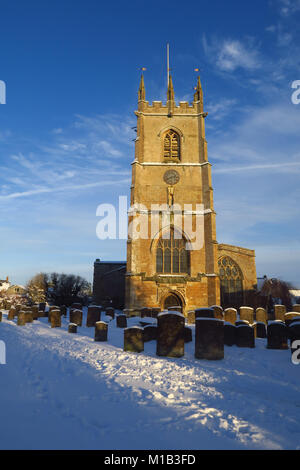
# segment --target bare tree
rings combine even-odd
[[[71,274],[64,274],[52,273],[46,275],[47,291],[47,299],[56,305],[64,305],[68,306],[75,302],[80,302],[85,303],[90,293],[90,284],[83,278],[79,276]]]
[[[289,311],[292,305],[292,301],[290,292],[289,292],[292,287],[289,283],[276,278],[268,279],[265,280],[261,289],[261,295],[266,298],[266,305],[269,309],[273,308],[276,299],[280,300],[282,304],[286,306]]]

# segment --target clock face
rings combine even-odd
[[[177,171],[175,170],[169,170],[165,172],[163,178],[165,182],[166,183],[170,185],[174,185],[178,183],[180,179],[180,177]]]

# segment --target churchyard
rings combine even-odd
[[[300,305],[293,306],[293,313],[286,313],[283,306],[275,307],[275,317],[269,320],[264,309],[254,310],[248,307],[223,310],[218,306],[189,312],[186,319],[175,307],[163,312],[146,307],[137,312],[119,311],[109,307],[104,309],[97,306],[83,307],[76,303],[71,308],[40,305],[27,307],[5,304],[1,309],[0,339],[5,345],[6,360],[1,369],[3,380],[0,395],[3,412],[1,423],[2,449],[9,449],[273,449],[300,449],[300,393],[298,355],[296,343],[300,338],[299,325]]]

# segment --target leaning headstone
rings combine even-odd
[[[266,324],[267,324],[268,317],[266,309],[262,308],[263,307],[259,307],[255,309],[257,310],[256,311],[255,316],[257,322],[262,322]]]
[[[144,327],[144,331],[143,335],[144,339],[144,342],[146,342],[157,339],[157,326],[153,325],[145,325]]]
[[[186,326],[184,328],[184,341],[185,343],[192,342],[192,329]]]
[[[224,322],[219,319],[200,317],[196,319],[195,347],[195,357],[199,359],[218,360],[224,358]]]
[[[184,354],[184,329],[185,319],[183,315],[179,312],[163,312],[158,315],[157,345],[156,354],[159,356],[178,357],[182,357]]]
[[[193,310],[187,312],[187,323],[190,324],[194,324],[195,322],[195,311]]]
[[[284,315],[284,319],[286,326],[288,326],[293,322],[298,320],[299,322],[300,318],[300,313],[296,312],[289,312]]]
[[[142,307],[144,308],[141,308],[140,312],[141,314],[141,318],[150,317],[151,317],[151,308],[146,307]]]
[[[116,316],[116,326],[119,328],[127,328],[127,319],[126,315],[122,314],[120,314]]]
[[[69,323],[68,328],[68,333],[77,333],[77,325],[73,323]]]
[[[250,325],[242,324],[236,327],[236,345],[239,347],[255,348],[255,334],[254,330]]]
[[[51,328],[61,327],[61,313],[59,309],[55,310],[52,310],[51,313]]]
[[[89,327],[94,327],[96,322],[100,321],[101,317],[101,307],[97,306],[89,306],[88,309],[87,313],[87,317],[86,326]]]
[[[266,331],[266,327],[265,322],[258,322],[260,321],[256,322],[256,334],[257,338],[266,338],[267,336]]]
[[[71,309],[70,312],[70,323],[74,323],[81,327],[82,326],[82,322],[83,314],[81,310],[77,309]]]
[[[294,304],[292,307],[292,311],[295,312],[300,313],[300,304]]]
[[[251,307],[242,306],[239,310],[240,316],[240,320],[245,320],[249,322],[251,325],[254,321],[254,309]]]
[[[224,321],[228,322],[234,325],[237,319],[237,310],[234,308],[226,308],[224,312]]]
[[[94,340],[97,341],[102,342],[107,341],[108,333],[108,323],[107,323],[103,321],[97,321],[95,325],[95,333]]]
[[[212,308],[197,308],[199,309],[195,309],[195,319],[200,318],[214,318],[214,309]]]
[[[288,330],[286,326],[283,322],[276,320],[278,321],[273,321],[268,323],[267,330],[267,348],[270,349],[288,349]]]
[[[134,327],[126,328],[124,330],[124,351],[132,352],[136,352],[138,353],[144,351],[144,341],[143,337],[144,333],[143,332],[143,328],[136,326],[132,326]]]
[[[17,320],[17,325],[22,326],[24,326],[26,323],[26,312],[21,310],[19,313]]]
[[[13,307],[11,307],[9,311],[7,316],[7,320],[14,320],[14,318],[16,315],[16,309]]]
[[[275,316],[275,320],[279,320],[284,321],[284,316],[286,312],[286,307],[283,305],[275,305],[274,308]]]
[[[229,346],[231,346],[236,344],[236,326],[235,326],[228,322],[224,322],[224,345]]]
[[[214,310],[214,318],[215,318],[219,319],[224,320],[224,313],[222,307],[217,305],[214,305],[210,307]]]

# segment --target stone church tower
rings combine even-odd
[[[193,103],[181,102],[176,107],[171,75],[169,81],[166,106],[159,101],[154,101],[151,105],[146,101],[144,79],[142,75],[138,93],[137,134],[135,149],[135,159],[132,165],[131,205],[137,205],[136,216],[148,219],[149,237],[128,239],[127,252],[126,292],[125,297],[126,308],[133,310],[146,306],[163,309],[171,305],[180,305],[184,313],[191,309],[220,303],[220,289],[218,271],[218,249],[211,177],[211,167],[207,157],[207,143],[205,137],[205,118],[207,114],[203,109],[203,93],[199,77]],[[198,230],[198,236],[201,240],[196,249],[188,249],[190,238],[183,224],[177,225],[177,214],[187,206],[193,231]],[[156,231],[151,230],[151,218],[154,212],[153,204],[161,205],[159,217],[160,224]],[[129,224],[133,223],[133,215],[129,215]],[[195,224],[198,215],[200,228]]]
[[[202,88],[199,77],[192,104],[181,102],[176,106],[172,79],[169,75],[166,105],[159,101],[147,102],[143,74],[139,85],[135,148],[135,158],[132,165],[131,206],[128,217],[127,262],[104,262],[97,259],[94,264],[94,277],[93,298],[101,305],[108,297],[116,306],[124,304],[124,289],[125,293],[125,307],[131,314],[143,307],[165,309],[169,306],[181,306],[183,314],[195,308],[219,304],[224,308],[251,305],[257,282],[254,250],[225,244],[219,244],[216,239],[216,215],[213,204],[213,191],[211,177],[211,165],[208,160],[205,133],[205,119],[208,114],[204,112]]]

